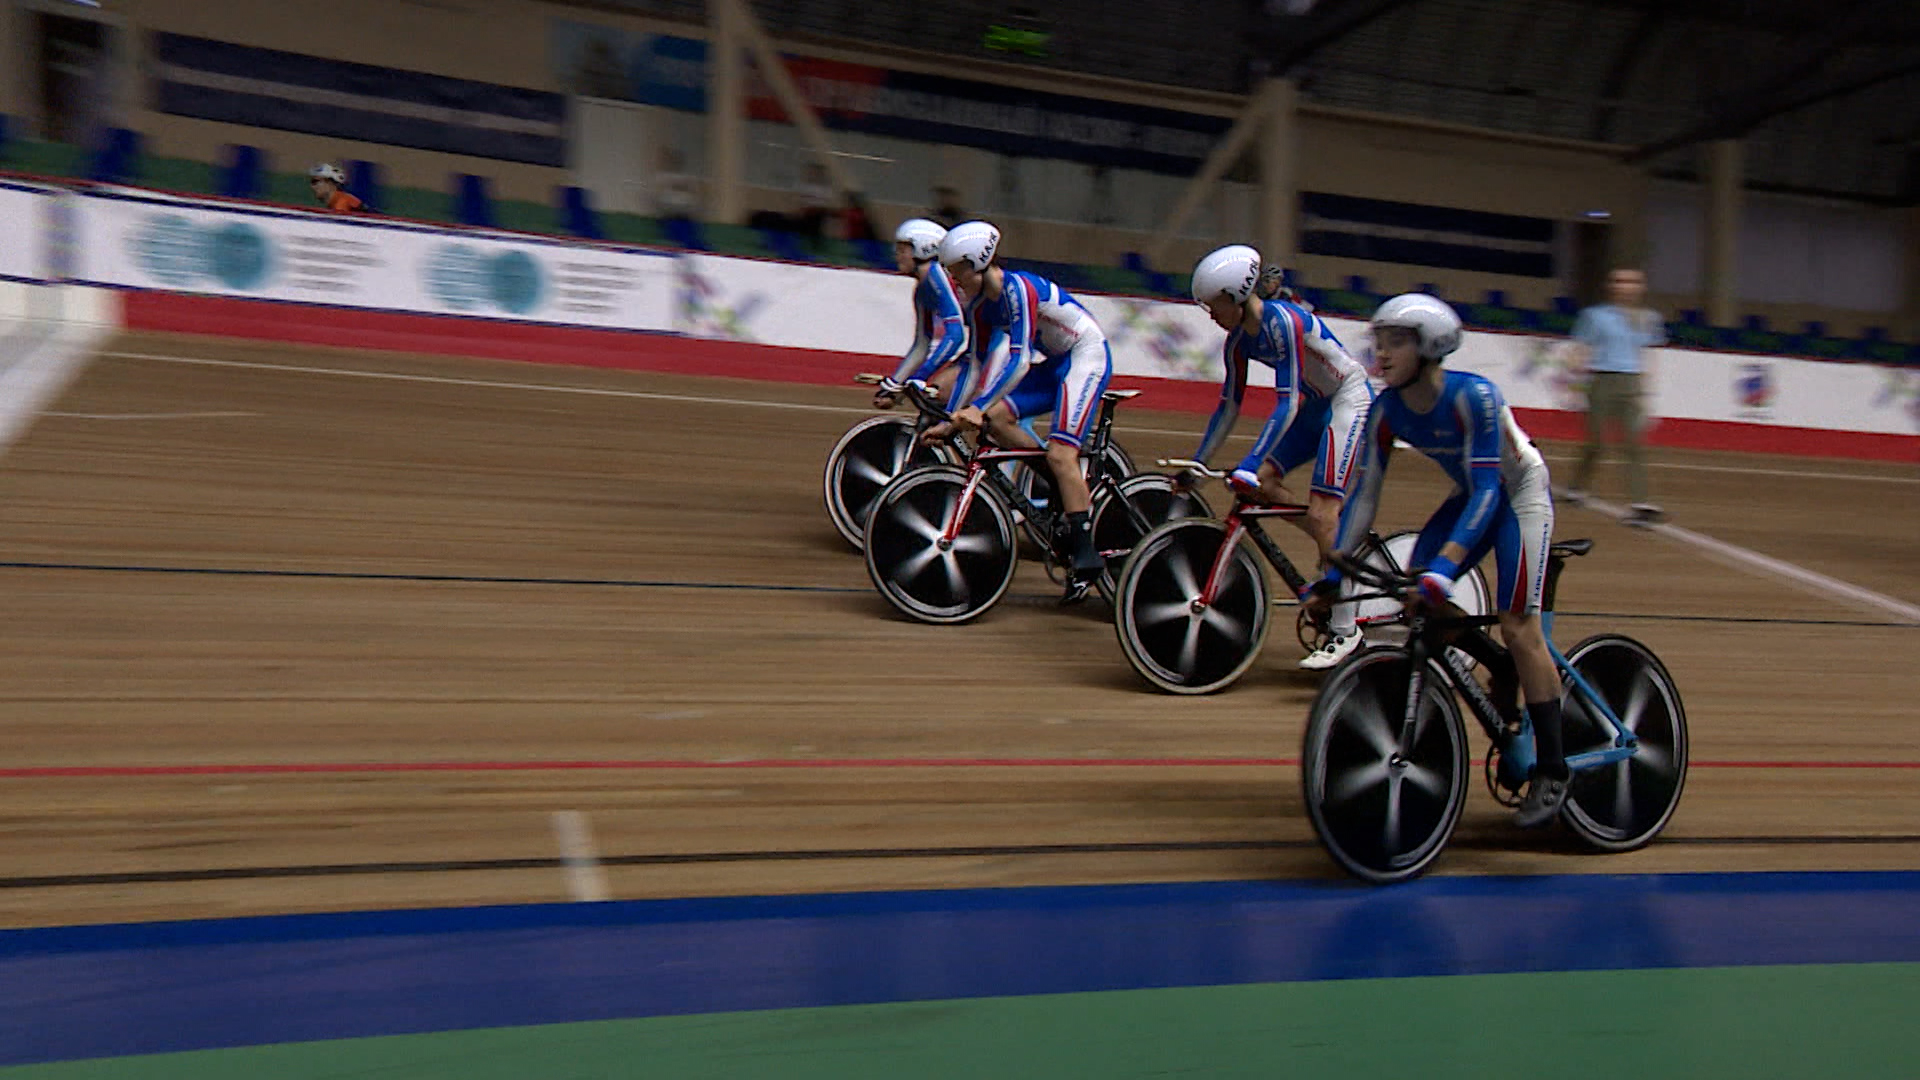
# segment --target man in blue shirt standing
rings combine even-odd
[[[1612,271],[1608,283],[1609,303],[1582,310],[1573,331],[1576,367],[1588,376],[1588,438],[1566,498],[1577,504],[1585,499],[1593,469],[1601,453],[1607,423],[1617,423],[1626,457],[1632,512],[1628,524],[1647,524],[1660,520],[1663,512],[1649,500],[1641,432],[1645,421],[1643,379],[1648,375],[1642,350],[1666,344],[1664,326],[1657,312],[1642,306],[1647,284],[1643,271],[1623,268]]]

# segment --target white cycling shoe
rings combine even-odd
[[[1364,638],[1357,628],[1344,635],[1331,635],[1315,650],[1299,661],[1299,669],[1311,671],[1323,671],[1333,669],[1364,644]]]

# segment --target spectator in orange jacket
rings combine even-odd
[[[331,163],[323,163],[312,168],[309,173],[310,185],[317,200],[330,212],[345,213],[357,212],[363,209],[362,200],[344,190],[345,176],[339,167]]]

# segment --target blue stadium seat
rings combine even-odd
[[[663,232],[673,246],[688,250],[706,250],[699,224],[686,218],[662,219],[660,223]]]
[[[375,162],[355,159],[346,162],[347,189],[362,201],[366,208],[372,210],[381,208],[384,204],[381,167]]]
[[[266,187],[265,155],[257,145],[230,144],[226,147],[228,160],[218,171],[219,194],[230,198],[247,199],[259,199],[265,195]]]
[[[487,193],[487,178],[471,174],[456,174],[456,220],[464,224],[492,228],[494,221],[491,200]]]
[[[139,133],[123,128],[114,128],[107,131],[98,152],[93,156],[87,175],[94,181],[112,183],[131,183],[136,179],[143,140]]]
[[[561,225],[564,230],[573,235],[594,240],[604,239],[604,234],[597,215],[591,205],[589,192],[577,186],[558,186],[556,190]]]

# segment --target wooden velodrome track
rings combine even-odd
[[[0,558],[5,585],[0,924],[15,926],[358,908],[564,900],[593,876],[564,869],[555,821],[586,825],[612,897],[1333,875],[1304,821],[1292,760],[1315,681],[1301,674],[1285,611],[1250,676],[1228,693],[1195,701],[1151,693],[1122,659],[1103,602],[1063,613],[1039,568],[1025,564],[1011,600],[974,626],[926,628],[893,617],[820,511],[819,472],[827,447],[863,410],[864,390],[136,336],[119,338],[0,461]],[[1563,507],[1557,535],[1600,540],[1562,584],[1560,642],[1610,628],[1644,639],[1665,657],[1687,700],[1696,768],[1666,840],[1629,856],[1590,857],[1566,838],[1515,835],[1479,787],[1440,873],[1629,872],[1809,868],[1920,868],[1920,631],[1896,617],[1712,561],[1696,548]],[[1911,603],[1920,601],[1920,476],[1912,466],[1662,453],[1658,492],[1684,526]],[[1121,435],[1138,460],[1191,449],[1200,417],[1152,413],[1150,396],[1121,414]],[[1401,455],[1382,525],[1414,525],[1444,493],[1438,472]]]

